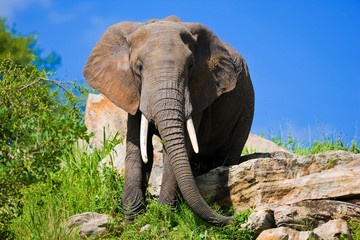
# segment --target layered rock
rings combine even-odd
[[[358,199],[360,195],[360,155],[342,151],[331,151],[327,152],[308,156],[299,156],[282,152],[269,153],[265,154],[254,154],[255,159],[250,159],[252,156],[246,156],[248,160],[240,164],[229,167],[220,167],[212,170],[208,173],[198,177],[196,180],[200,192],[204,198],[211,198],[222,205],[234,206],[239,210],[244,210],[256,205],[257,206],[266,204],[281,205],[290,204],[310,199]]]
[[[306,200],[302,201],[292,204],[280,205],[273,207],[274,211],[274,215],[275,225],[280,227],[285,226],[294,228],[298,229],[306,225],[312,228],[318,227],[328,222],[333,220],[340,219],[350,221],[355,221],[360,220],[360,206],[358,205],[342,201],[334,200],[323,200],[313,199],[311,200]]]
[[[360,154],[355,154],[343,151],[331,151],[308,156],[299,156],[283,152],[254,154],[243,157],[243,163],[229,167],[219,167],[195,179],[203,198],[210,198],[221,206],[233,206],[239,210],[244,210],[256,206],[256,211],[250,216],[250,220],[245,225],[254,231],[254,235],[258,239],[340,239],[342,236],[349,236],[348,221],[360,221],[360,205],[354,204],[359,202],[360,196]]]

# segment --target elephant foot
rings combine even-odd
[[[171,210],[171,211],[175,211],[178,207],[179,203],[178,205],[178,200],[176,199],[172,199],[170,200],[163,197],[159,197],[158,204],[164,206],[169,205]]]
[[[145,205],[142,203],[138,201],[137,202],[133,202],[129,204],[124,204],[123,207],[125,219],[127,221],[132,222],[135,218],[137,216],[144,213],[145,211]]]

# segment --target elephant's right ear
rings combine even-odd
[[[129,63],[130,47],[126,37],[144,24],[140,23],[128,22],[122,22],[109,27],[107,30],[102,36],[93,49],[87,61],[83,71],[83,74],[88,84],[101,92],[106,96],[116,105],[134,116],[139,106],[139,87],[134,79]]]

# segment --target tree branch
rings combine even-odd
[[[32,153],[36,152],[36,151],[45,146],[51,141],[55,138],[53,137],[50,138],[50,139],[45,142],[34,148],[31,152]]]
[[[40,77],[42,78],[38,78],[41,80],[48,81],[53,83],[58,86],[64,90],[68,93],[71,94],[71,92],[65,87],[65,83],[63,82],[58,81],[54,80],[53,80],[46,78]]]
[[[33,82],[22,87],[19,91],[21,91],[33,85],[39,81],[40,80],[42,79],[38,79],[34,81]]]

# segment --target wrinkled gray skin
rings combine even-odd
[[[146,23],[122,22],[111,26],[103,35],[92,51],[83,72],[88,84],[103,93],[118,106],[128,112],[128,125],[125,167],[125,185],[123,199],[123,205],[126,218],[132,220],[136,214],[144,211],[145,191],[152,164],[152,156],[151,135],[158,134],[164,142],[164,171],[159,199],[160,204],[174,204],[176,192],[178,186],[182,195],[194,212],[205,221],[221,225],[229,223],[233,218],[220,215],[213,211],[201,196],[195,184],[194,174],[202,173],[221,165],[230,165],[239,163],[239,157],[249,133],[253,117],[254,107],[254,93],[247,66],[241,55],[226,43],[218,39],[214,33],[202,24],[196,23],[184,23],[174,15],[161,20],[150,20]],[[140,123],[142,113],[150,123],[147,144],[149,163],[143,163],[140,150]],[[194,154],[184,122],[192,116],[199,145],[199,154]],[[196,165],[196,169],[190,168]]]

